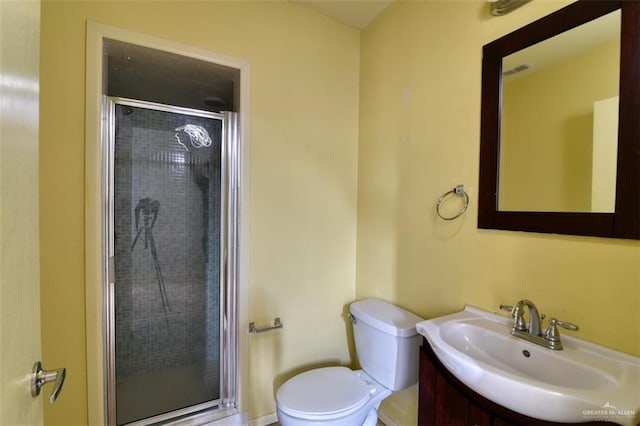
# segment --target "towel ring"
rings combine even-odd
[[[469,200],[469,196],[464,190],[464,185],[457,185],[455,188],[441,196],[438,201],[436,209],[438,216],[444,220],[452,220],[457,218],[461,216],[466,210],[468,206]],[[443,202],[448,196],[452,194],[465,199],[464,205],[460,211],[456,215],[448,217],[442,215],[440,211],[440,207]]]

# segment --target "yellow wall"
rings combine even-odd
[[[373,296],[392,301],[425,317],[433,317],[461,310],[466,303],[496,311],[500,303],[513,303],[522,298],[532,299],[544,313],[579,324],[578,337],[636,355],[640,353],[640,242],[631,241],[482,230],[477,229],[477,207],[482,45],[568,3],[557,1],[534,1],[504,17],[490,17],[486,1],[396,1],[361,36],[360,124],[358,186],[357,298]],[[448,222],[436,218],[435,207],[437,199],[457,184],[464,184],[470,196],[470,208],[460,219]],[[409,392],[409,399],[391,398],[383,404],[383,410],[401,424],[411,424],[417,409],[406,409],[416,398]]]
[[[82,425],[87,423],[86,351],[85,347],[84,198],[85,29],[87,20],[111,25],[248,60],[251,66],[250,313],[250,319],[260,325],[267,324],[280,315],[284,324],[283,331],[250,337],[249,401],[251,418],[275,412],[274,389],[297,370],[308,365],[332,363],[350,364],[343,306],[355,298],[356,199],[359,66],[359,32],[299,6],[283,2],[212,2],[193,1],[159,2],[45,1],[42,5],[40,204],[41,208],[42,302],[43,353],[49,365],[65,365],[69,370],[62,398],[53,406],[47,406],[45,413],[46,424]]]
[[[619,38],[552,66],[538,70],[534,67],[520,75],[504,78],[502,97],[499,206],[501,210],[532,211],[591,211],[594,102],[618,95],[619,66],[608,64],[619,64],[620,42]],[[608,211],[612,212],[615,205],[611,205]],[[615,193],[615,187],[607,190]]]

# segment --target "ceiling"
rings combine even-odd
[[[291,1],[314,10],[324,15],[357,29],[363,29],[379,15],[394,0],[289,0]]]

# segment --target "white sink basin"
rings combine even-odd
[[[498,404],[525,415],[543,420],[568,423],[606,420],[630,426],[640,420],[640,359],[574,338],[565,333],[561,337],[565,349],[554,351],[513,336],[509,334],[513,320],[473,307],[467,306],[464,311],[418,323],[416,328],[428,341],[439,359],[452,374],[471,389]]]

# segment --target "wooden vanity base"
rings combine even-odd
[[[449,372],[439,360],[426,340],[423,341],[420,358],[419,399],[419,409],[418,422],[419,426],[454,426],[487,425],[501,426],[514,425],[569,425],[566,423],[553,423],[525,416],[510,410],[487,399],[470,389]],[[615,425],[615,423],[591,421],[593,422],[578,423],[579,425]]]

